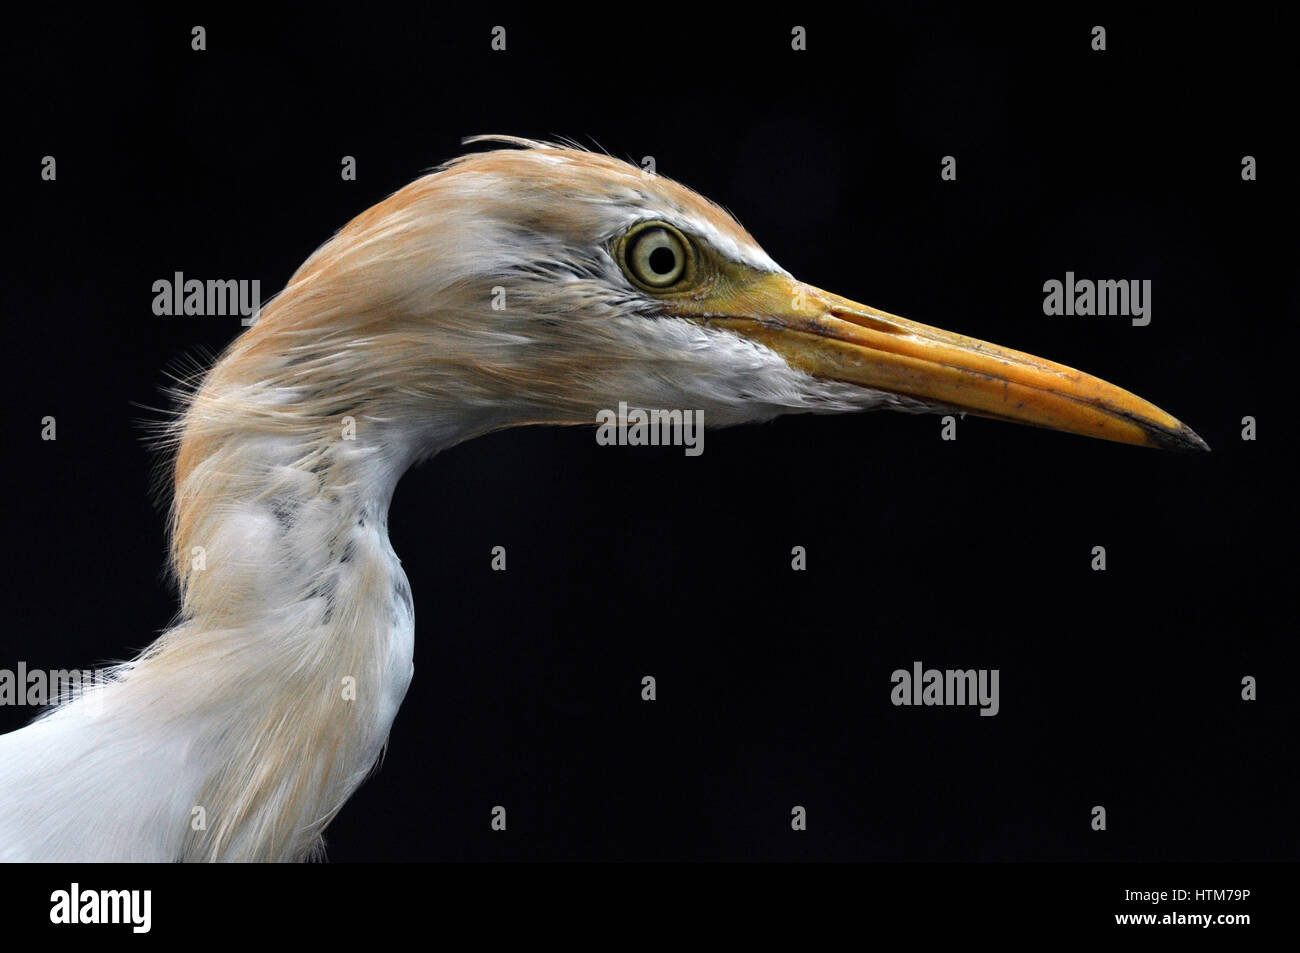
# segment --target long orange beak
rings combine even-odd
[[[1077,370],[1021,352],[904,319],[778,275],[768,275],[762,281],[736,289],[723,309],[714,298],[707,313],[693,315],[697,320],[726,327],[770,347],[794,367],[819,378],[842,381],[938,404],[958,411],[1136,445],[1188,451],[1210,449],[1196,433],[1165,411],[1121,388]]]

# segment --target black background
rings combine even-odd
[[[159,419],[167,373],[218,352],[239,330],[237,319],[154,317],[152,282],[172,275],[259,278],[268,297],[315,247],[353,216],[485,132],[574,139],[657,167],[731,209],[777,261],[803,280],[901,314],[1075,365],[1141,394],[1187,422],[1214,447],[1208,456],[1157,452],[970,418],[944,443],[936,416],[789,417],[767,425],[708,431],[702,458],[671,448],[598,448],[591,429],[510,430],[452,449],[402,480],[389,522],[417,604],[416,678],[394,726],[384,767],[356,793],[326,834],[330,859],[1272,860],[1297,858],[1291,469],[1297,248],[1293,79],[1282,29],[1243,6],[1210,19],[1087,8],[1017,15],[923,7],[710,12],[660,3],[599,8],[341,10],[233,17],[212,6],[175,14],[49,15],[6,31],[6,263],[2,302],[9,332],[7,625],[0,639],[0,665],[65,669],[130,656],[166,626],[175,610],[143,421]],[[1001,714],[890,705],[890,673],[919,659],[928,666],[1001,669]],[[1044,317],[1042,283],[1070,270],[1081,277],[1151,279],[1154,319]],[[509,572],[489,571],[493,545],[508,547]],[[489,831],[490,808],[508,807],[509,831]],[[18,728],[31,712],[3,708],[0,729]],[[792,24],[808,27],[808,51],[790,51]],[[941,156],[957,156],[958,181],[940,182]],[[808,548],[808,572],[790,571],[791,546]],[[488,48],[494,24],[508,27],[508,52]],[[1259,441],[1240,440],[1243,415],[1259,418]],[[1243,675],[1259,678],[1259,701],[1240,700]],[[192,24],[207,27],[207,52],[190,51]],[[41,156],[57,157],[58,181],[40,181]],[[1109,571],[1090,571],[1092,546],[1107,547]],[[58,418],[58,441],[39,440],[42,416]],[[1089,49],[1095,22],[1108,27],[1108,50]],[[358,181],[340,180],[341,156],[357,157]],[[640,701],[644,674],[658,678],[658,701]],[[808,808],[808,831],[790,831],[794,804]],[[1259,182],[1240,179],[1245,154],[1258,158]],[[1089,828],[1096,804],[1108,808],[1108,831]]]

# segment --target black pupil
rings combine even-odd
[[[675,268],[676,256],[672,250],[664,246],[660,246],[651,251],[648,260],[649,268],[657,275],[667,275]]]

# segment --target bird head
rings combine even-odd
[[[1064,365],[901,318],[803,283],[778,266],[728,212],[666,177],[581,149],[502,137],[479,137],[507,146],[455,159],[360,215],[306,261],[257,325],[236,344],[259,382],[278,380],[329,395],[328,406],[427,421],[432,432],[453,418],[462,427],[453,440],[503,426],[530,423],[591,424],[599,411],[619,405],[703,410],[706,423],[724,425],[765,419],[790,411],[835,412],[879,407],[969,413],[1132,444],[1181,449],[1206,448],[1198,436],[1172,416],[1125,390]]]

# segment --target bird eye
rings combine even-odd
[[[666,226],[655,224],[641,229],[630,235],[625,245],[625,259],[627,270],[636,281],[652,289],[667,288],[679,282],[688,269],[688,250],[684,239],[676,230]]]

